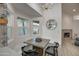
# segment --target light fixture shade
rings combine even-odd
[[[4,18],[0,18],[0,25],[7,25],[8,21],[8,20]]]
[[[47,9],[51,9],[53,7],[54,3],[43,3],[45,4],[40,4],[42,5],[42,9],[47,10]]]

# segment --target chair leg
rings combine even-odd
[[[45,57],[47,55],[45,51]]]
[[[58,56],[58,49],[56,48],[55,52],[55,56]]]

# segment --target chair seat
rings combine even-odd
[[[53,46],[49,46],[46,50],[45,52],[48,54],[55,56],[55,51]]]
[[[38,56],[40,55],[36,52],[37,51],[30,50],[22,52],[22,55],[25,56]]]

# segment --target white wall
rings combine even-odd
[[[73,18],[72,15],[68,14],[63,12],[63,23],[62,21],[63,25],[63,29],[72,29],[73,25],[72,27],[73,22]]]
[[[73,36],[75,36],[77,34],[79,38],[79,20],[74,20],[73,25]]]
[[[44,15],[43,13],[44,17],[42,26],[43,32],[42,37],[52,40],[50,42],[58,41],[61,45],[61,36],[62,22],[62,9],[61,4],[56,4],[52,7],[53,8],[45,11],[44,10]],[[46,22],[50,19],[55,19],[57,22],[57,28],[54,30],[48,30],[46,27]]]

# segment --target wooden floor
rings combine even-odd
[[[59,56],[79,56],[79,46],[75,46],[74,44],[74,40],[72,39],[64,39],[63,44],[61,48],[59,48]]]

